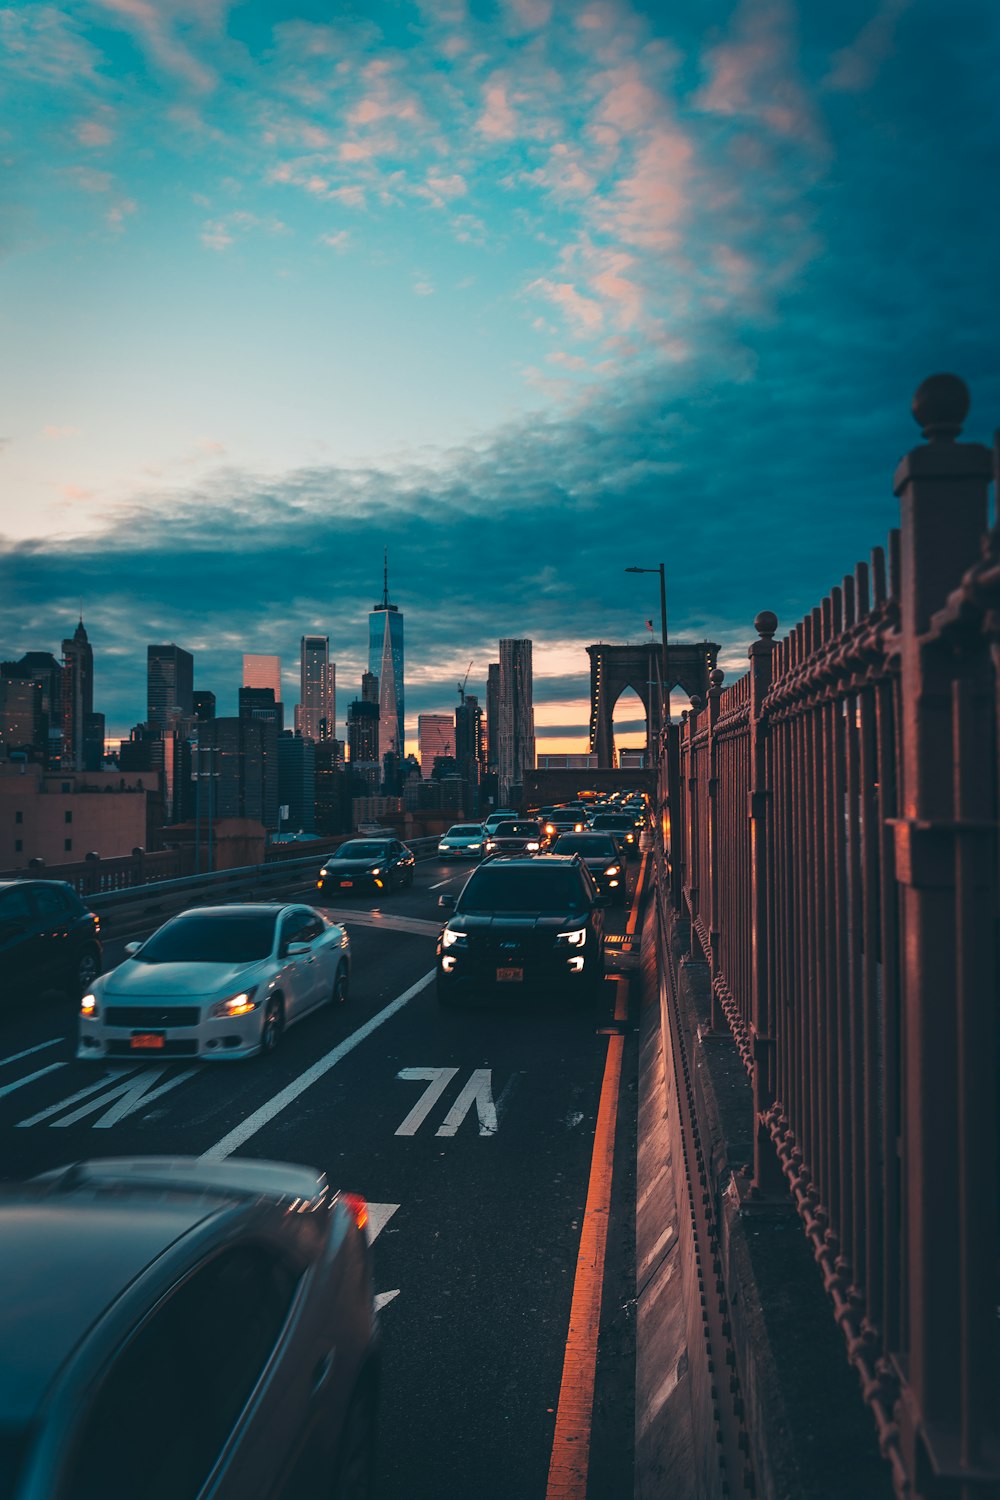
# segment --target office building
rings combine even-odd
[[[216,718],[216,694],[208,690],[195,690],[193,694],[193,711],[195,719],[199,721],[205,721]]]
[[[219,717],[199,724],[197,745],[194,754],[194,771],[198,774],[199,804],[196,817],[212,821],[224,818],[250,819],[275,828],[277,819],[276,733],[273,726],[250,718]],[[267,823],[265,813],[264,754],[263,737],[269,727],[275,736],[273,810],[272,821]]]
[[[434,768],[435,758],[453,756],[455,747],[455,726],[452,717],[446,714],[419,714],[418,719],[418,751],[422,777],[429,777]]]
[[[151,645],[147,647],[147,722],[153,729],[164,730],[171,728],[181,719],[187,720],[193,718],[193,655],[172,643],[164,645]]]
[[[486,765],[488,770],[495,773],[498,768],[498,743],[500,676],[500,666],[497,662],[488,664],[486,699]]]
[[[369,616],[369,672],[379,680],[380,735],[382,754],[396,754],[401,761],[405,752],[404,715],[404,647],[403,616],[396,605],[389,603],[386,553],[384,564],[384,586],[382,603],[375,605]]]
[[[379,681],[378,676],[366,670],[362,675],[361,684],[361,697],[363,701],[378,704],[379,700]]]
[[[282,701],[281,682],[281,668],[280,657],[272,655],[243,654],[243,687],[252,688],[272,689],[276,703]]]
[[[502,802],[519,800],[525,772],[535,769],[535,743],[532,686],[532,641],[525,639],[501,639],[500,644],[498,726],[497,744],[499,792]]]
[[[356,699],[349,706],[347,719],[348,749],[351,773],[361,777],[367,787],[373,791],[380,785],[382,773],[379,752],[380,719],[378,703]]]
[[[87,718],[93,714],[93,652],[81,617],[72,638],[63,639],[62,646],[61,721],[62,735],[62,767],[68,770],[86,770],[84,762],[85,727]]]
[[[62,740],[62,666],[50,652],[28,651],[17,661],[0,662],[0,682],[4,682],[3,701],[6,727],[5,747],[35,751],[35,755],[54,767],[58,767]],[[31,738],[23,740],[29,721]],[[14,744],[14,736],[21,742]]]
[[[303,635],[300,644],[300,701],[295,711],[295,731],[316,743],[335,736],[335,665],[329,661],[329,637],[316,635]]]
[[[483,727],[483,716],[476,696],[464,694],[462,701],[455,713],[455,747],[454,752],[458,773],[468,786],[467,812],[473,817],[479,810],[480,788],[485,767],[485,753]]]
[[[310,738],[286,730],[277,739],[279,819],[285,832],[315,833],[316,767],[316,743]],[[281,820],[280,807],[287,807],[287,814]]]

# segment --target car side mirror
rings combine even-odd
[[[298,957],[307,954],[311,951],[311,945],[306,942],[297,941],[286,944],[284,951],[286,957]]]
[[[129,958],[139,952],[143,945],[141,941],[131,941],[125,944],[124,951]]]
[[[438,907],[447,910],[454,910],[456,905],[456,897],[451,893],[442,893],[438,899]]]

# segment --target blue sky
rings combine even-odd
[[[955,369],[973,389],[969,436],[986,439],[1000,415],[997,320],[1000,10],[991,0],[845,0],[835,8],[790,0],[576,0],[358,4],[207,0],[0,4],[0,334],[4,350],[0,428],[0,657],[58,647],[82,609],[96,656],[96,705],[120,733],[144,715],[145,644],[171,639],[196,653],[196,681],[234,713],[243,650],[281,654],[291,704],[302,632],[330,634],[341,722],[365,661],[367,611],[380,593],[382,547],[389,546],[392,593],[407,617],[407,715],[450,709],[470,658],[469,690],[481,692],[501,634],[534,638],[539,741],[580,749],[586,731],[587,643],[641,638],[658,605],[655,579],[625,577],[626,565],[666,563],[671,635],[720,641],[728,670],[739,671],[757,610],[771,607],[788,628],[896,523],[893,465],[917,437],[908,401],[925,374]]]

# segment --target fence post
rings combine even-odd
[[[901,815],[893,826],[902,918],[902,1056],[904,1087],[900,1124],[904,1202],[904,1317],[900,1433],[906,1466],[918,1494],[958,1493],[955,1484],[984,1460],[969,1414],[990,1401],[989,1349],[994,1349],[989,1272],[976,1288],[967,1287],[969,1264],[965,1251],[970,1234],[989,1238],[994,1181],[969,1182],[968,1122],[963,1063],[970,1045],[989,1055],[994,1048],[989,981],[979,996],[966,968],[991,963],[989,925],[965,944],[959,900],[978,903],[980,887],[991,879],[988,812],[978,827],[963,811],[962,719],[970,699],[982,697],[985,638],[964,655],[936,633],[931,622],[976,559],[986,527],[991,453],[981,445],[955,442],[969,407],[968,390],[958,377],[938,374],[921,384],[912,410],[928,441],[903,458],[894,478],[901,505],[901,582],[900,605],[902,775]],[[982,802],[989,810],[995,795],[995,768],[980,779]],[[982,1117],[978,1131],[992,1133],[996,1122]],[[983,1325],[978,1333],[967,1325],[977,1317]],[[988,1415],[976,1431],[994,1424]]]
[[[775,1099],[775,1041],[768,938],[772,791],[769,780],[768,729],[762,705],[771,684],[774,637],[779,621],[772,611],[760,611],[753,622],[759,638],[748,647],[750,666],[749,726],[749,808],[751,848],[751,964],[750,1027],[753,1056],[754,1161],[753,1166],[753,1194],[787,1198],[787,1186],[766,1119]]]

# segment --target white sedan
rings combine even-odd
[[[461,824],[452,826],[439,840],[438,851],[439,858],[467,858],[478,860],[482,854],[485,834],[481,824]]]
[[[127,944],[125,962],[97,979],[81,999],[77,1057],[97,1061],[123,1056],[188,1057],[235,1060],[275,1050],[285,1028],[324,1004],[340,1005],[347,1000],[350,980],[350,945],[346,930],[310,906],[249,904],[199,908],[173,917],[144,942]]]

